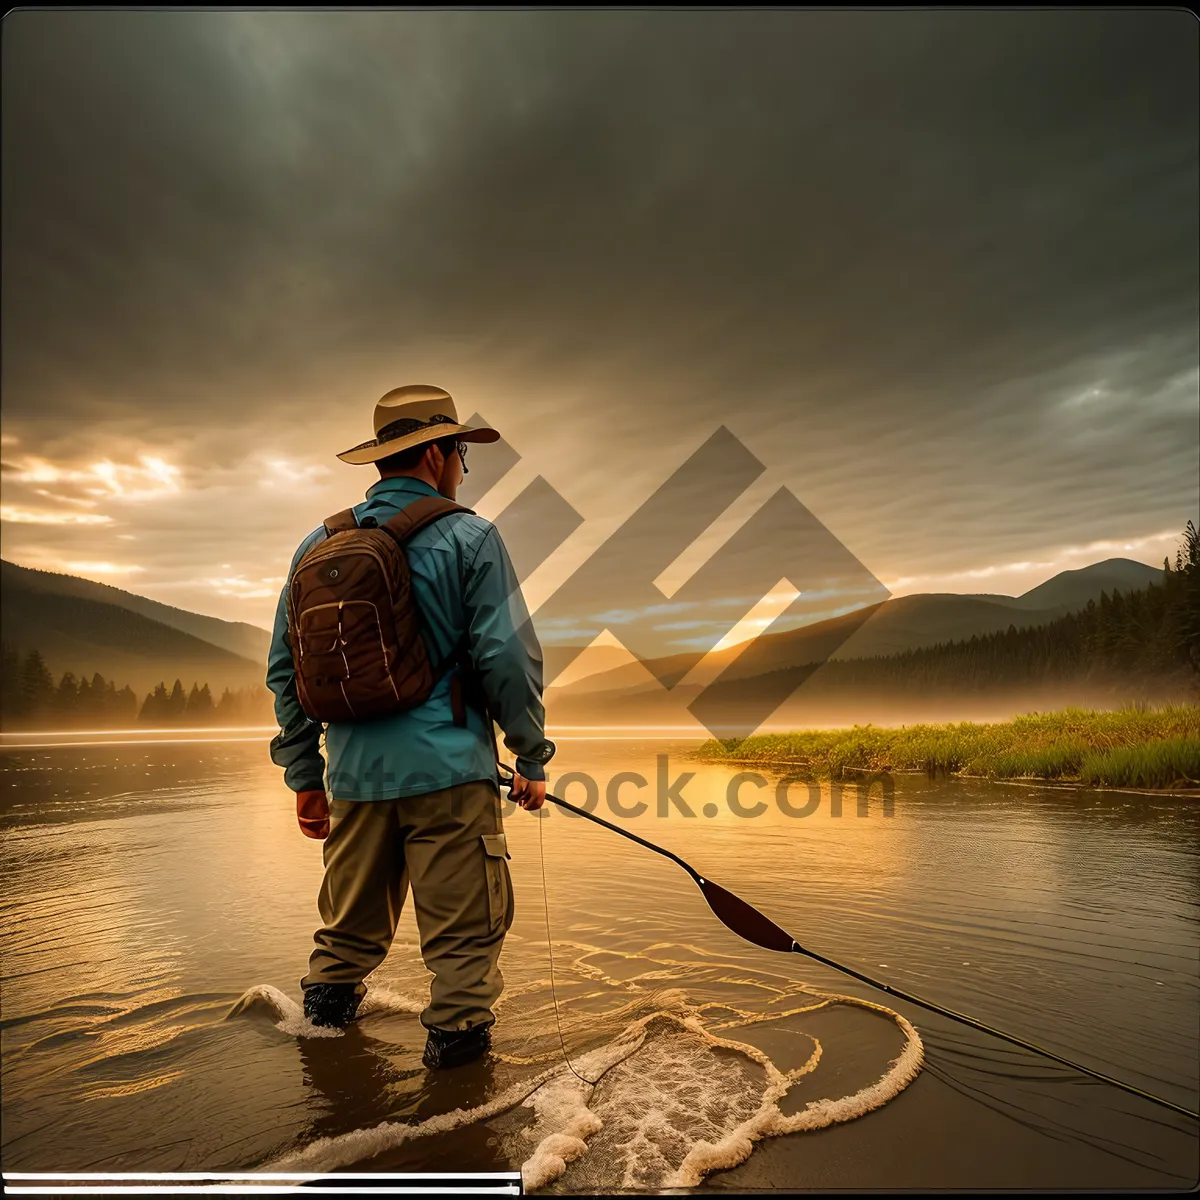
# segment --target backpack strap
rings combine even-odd
[[[441,496],[424,496],[409,504],[380,527],[394,537],[400,546],[419,531],[440,518],[455,513],[475,514],[473,510]],[[454,649],[439,670],[439,675],[451,670],[451,705],[455,724],[462,727],[466,725],[466,691],[463,675],[473,670],[464,638]]]
[[[358,525],[353,508],[348,508],[327,518],[323,524],[328,538],[336,533],[357,528]]]
[[[444,516],[454,513],[462,513],[474,515],[474,510],[467,508],[440,496],[424,496],[409,504],[397,514],[380,526],[394,537],[401,546],[421,529]]]
[[[453,670],[450,685],[450,695],[453,718],[456,725],[465,727],[467,708],[474,708],[482,716],[494,753],[498,754],[493,720],[480,676],[470,656],[468,637],[464,634],[448,658],[443,670]]]

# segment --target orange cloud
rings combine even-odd
[[[332,469],[322,464],[309,463],[283,458],[265,458],[263,462],[264,473],[257,483],[260,488],[272,490],[307,489],[324,485],[332,473]]]
[[[59,512],[21,508],[11,505],[0,505],[0,521],[24,524],[69,525],[93,525],[110,524],[113,519],[109,516],[102,514],[67,512]]]
[[[179,491],[180,469],[155,455],[141,454],[136,464],[115,463],[106,458],[83,469],[59,465],[39,456],[29,455],[7,464],[7,472],[14,482],[32,484],[76,484],[89,496],[135,500],[160,496]],[[59,494],[53,498],[78,503],[82,501]],[[39,494],[50,495],[42,489]]]

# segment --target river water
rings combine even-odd
[[[301,836],[263,733],[7,740],[0,757],[0,1053],[2,1057],[2,1164],[6,1171],[521,1170],[530,1190],[1170,1187],[1195,1185],[1200,1172],[1196,1122],[875,991],[801,956],[773,954],[742,942],[713,919],[698,890],[676,865],[555,807],[506,818],[517,913],[501,962],[506,982],[489,1060],[433,1076],[422,1069],[419,1013],[428,991],[410,907],[354,1028],[334,1036],[306,1025],[298,1006],[321,878],[320,846]],[[778,803],[775,772],[741,786],[742,815],[731,810],[727,785],[740,768],[690,762],[696,742],[631,739],[561,734],[550,785],[573,771],[566,798],[581,804],[593,779],[601,815],[671,849],[820,953],[1196,1110],[1200,1097],[1200,805],[1185,798],[897,777],[890,812],[877,785],[862,814],[850,788],[836,816],[827,784],[818,795],[794,784]],[[621,771],[642,776],[621,786],[620,803],[647,802],[638,818],[613,816],[605,792]],[[553,937],[555,987],[551,988],[545,895]],[[672,783],[693,816],[665,800]]]

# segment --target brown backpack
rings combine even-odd
[[[327,537],[307,552],[294,570],[287,594],[289,634],[300,704],[309,717],[320,722],[366,721],[416,707],[427,700],[439,676],[430,662],[403,545],[419,530],[448,514],[474,512],[440,496],[427,496],[413,502],[381,526],[368,516],[360,527],[349,508],[324,521]],[[460,719],[461,691],[455,688],[455,718]]]

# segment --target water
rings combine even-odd
[[[506,979],[491,1061],[431,1077],[420,1064],[427,983],[410,908],[354,1028],[333,1037],[306,1024],[296,1003],[315,924],[321,847],[301,836],[263,733],[247,741],[137,742],[7,749],[0,756],[0,1039],[5,1170],[524,1170],[526,1185],[551,1191],[782,1188],[1180,1187],[1199,1175],[1196,1123],[896,1000],[805,959],[749,947],[716,922],[687,876],[671,863],[548,804],[543,818],[517,811],[506,820],[518,913],[501,962]],[[730,813],[725,788],[736,769],[688,762],[689,743],[561,738],[555,777],[582,770],[604,789],[618,771],[640,772],[650,787],[621,789],[622,802],[649,801],[647,814],[619,824],[671,849],[763,911],[813,949],[1194,1109],[1200,1102],[1200,811],[1195,800],[900,777],[890,817],[876,794],[861,817],[850,794],[835,819],[827,787],[810,817],[785,816],[772,788],[742,787],[742,804],[768,803],[754,819]],[[666,754],[670,778],[693,771],[682,792],[695,817],[656,815],[657,756]],[[561,1035],[580,1081],[564,1064],[550,983],[540,855],[544,854]]]

